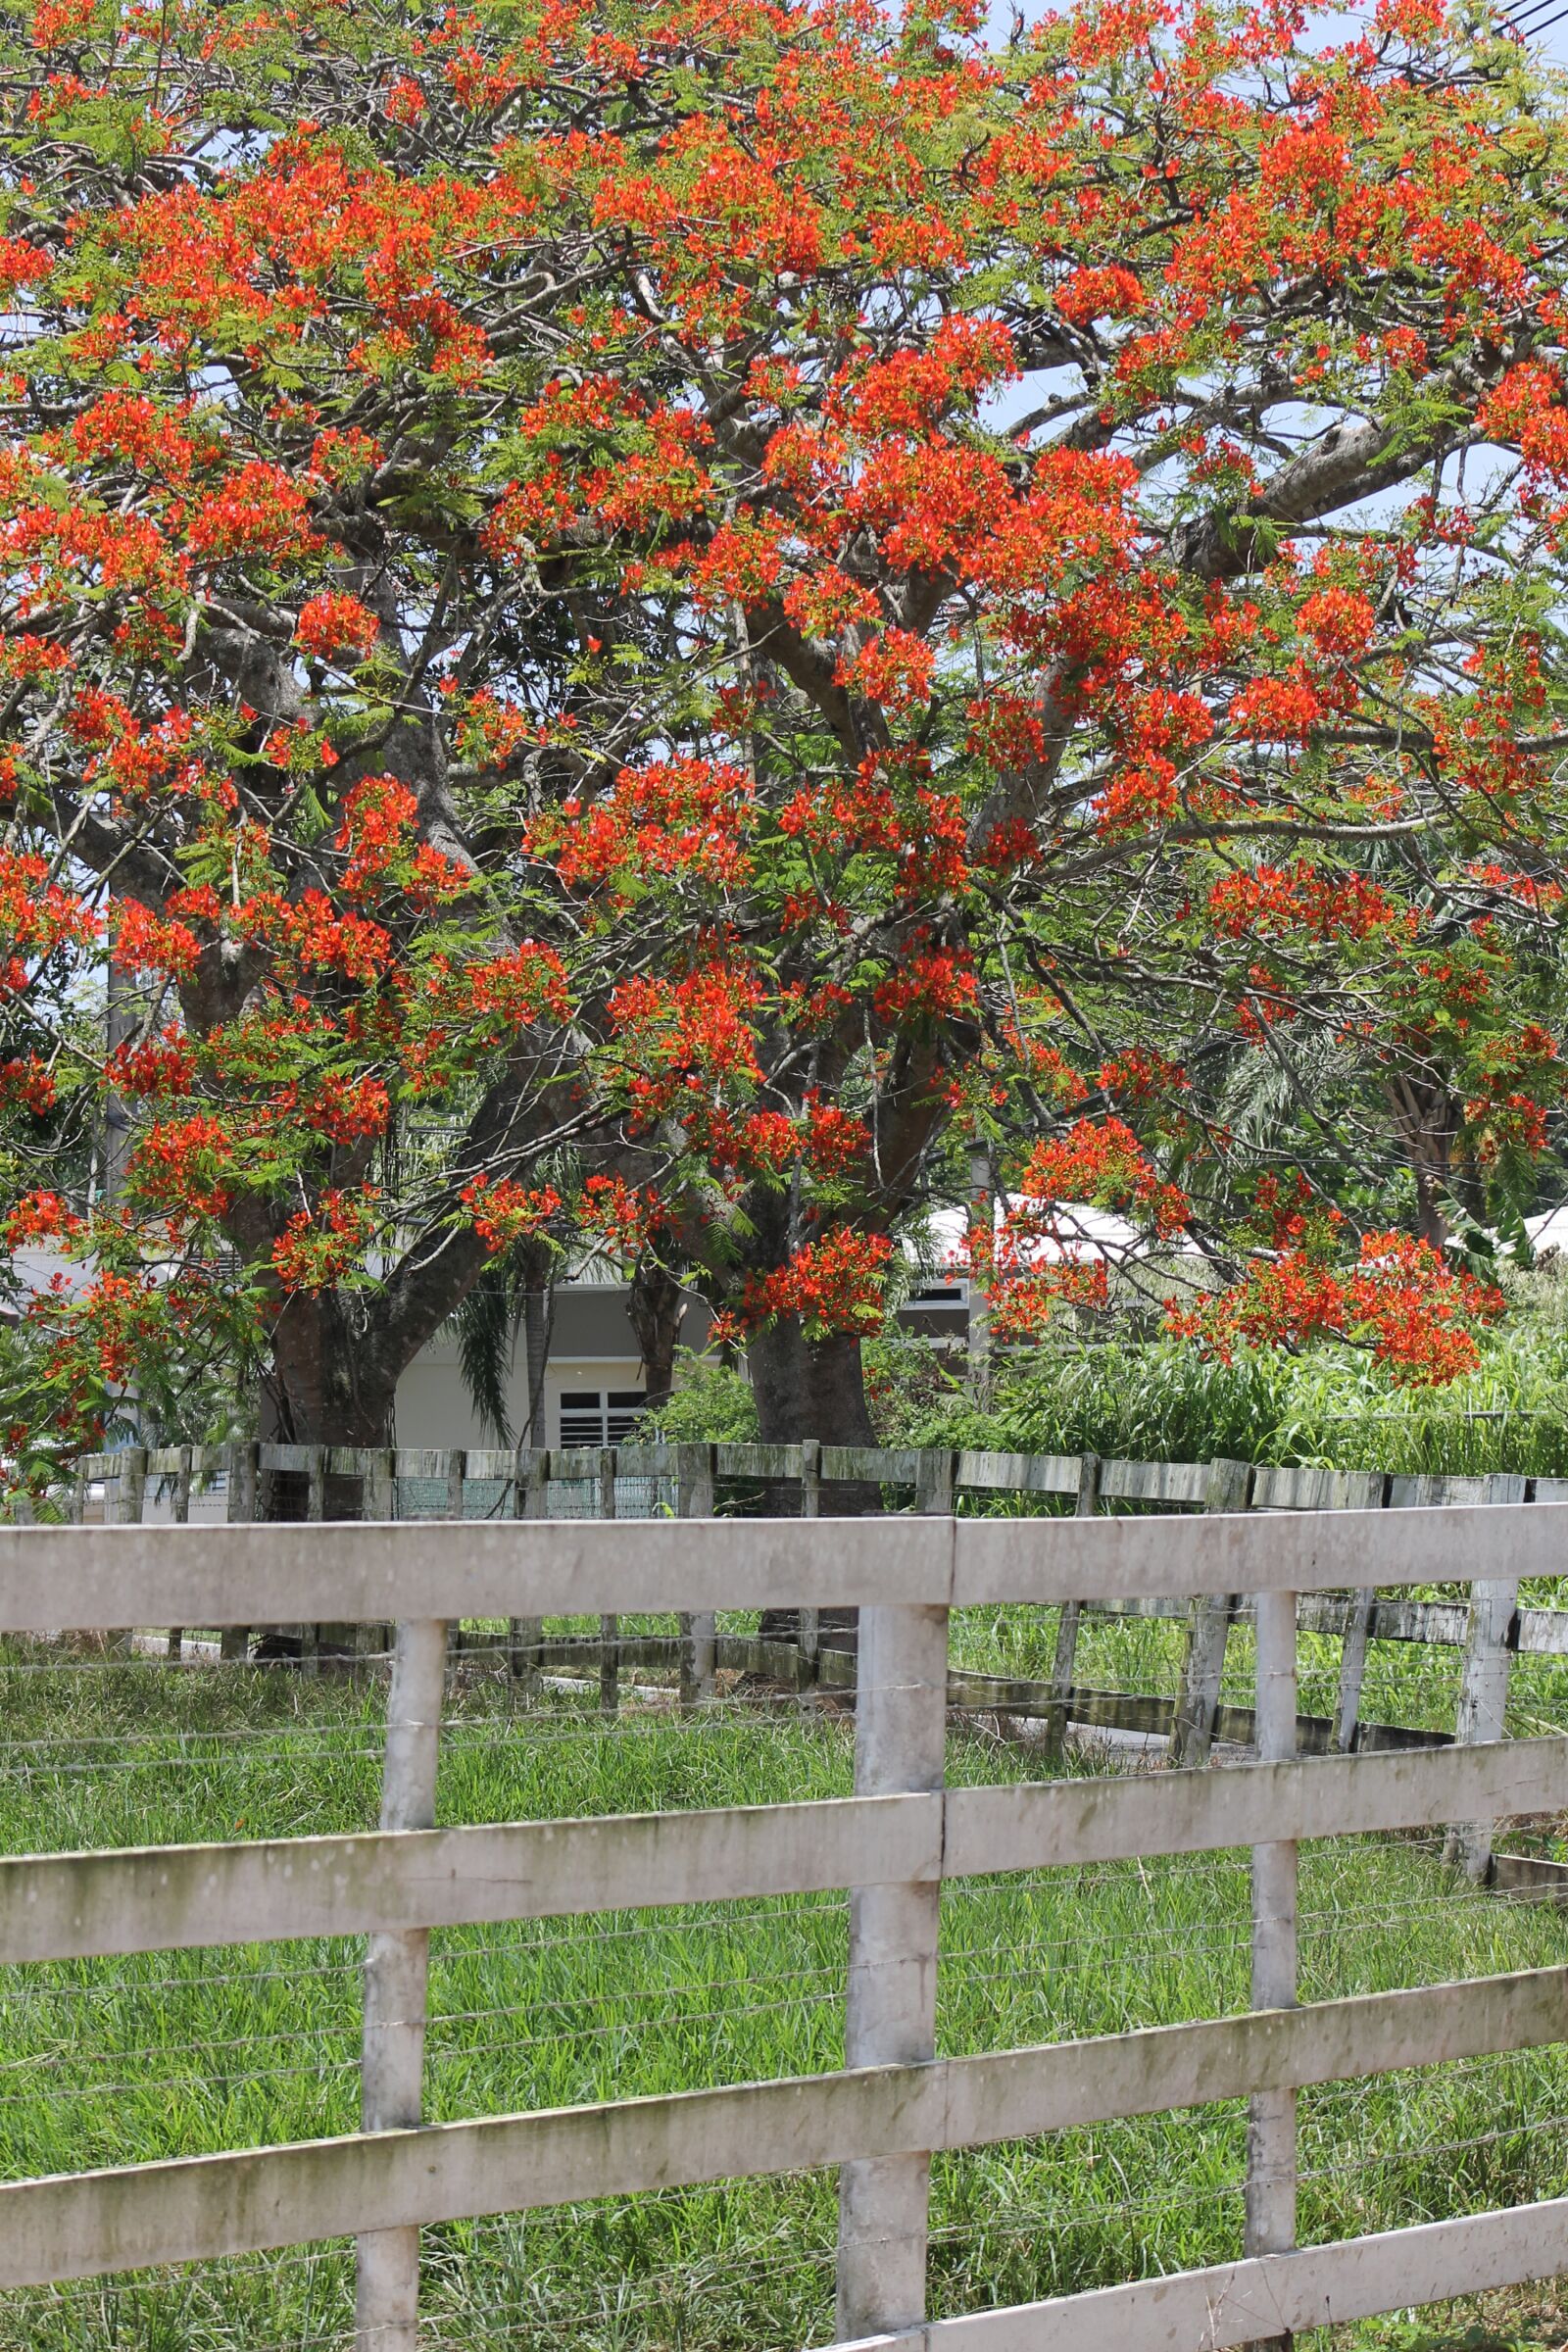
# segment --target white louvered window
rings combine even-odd
[[[586,1447],[617,1445],[629,1440],[645,1401],[642,1391],[582,1391],[564,1392],[561,1400],[561,1443],[564,1447]]]

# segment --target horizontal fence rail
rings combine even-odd
[[[1115,2346],[1115,2352],[1224,2352],[1224,2348],[1354,2322],[1419,2302],[1446,2301],[1521,2285],[1568,2270],[1568,2199],[1557,2199],[1370,2235],[1358,2239],[1089,2291],[1054,2301],[955,2317],[894,2335],[882,2334],[838,2347],[840,2352],[1083,2352],[1086,2346]]]
[[[1568,1809],[1568,1736],[1505,1740],[1501,1711],[1521,1581],[1557,1575],[1568,1517],[1509,1480],[1439,1508],[1359,1491],[1260,1510],[1264,1476],[1235,1465],[1166,1466],[1132,1498],[1185,1513],[1090,1515],[1138,1465],[1033,1462],[1031,1492],[1062,1494],[1072,1517],[953,1517],[955,1464],[938,1477],[929,1457],[739,1447],[684,1450],[675,1517],[621,1517],[613,1482],[643,1449],[594,1454],[604,1517],[557,1522],[536,1515],[549,1485],[537,1456],[514,1488],[518,1514],[448,1524],[388,1520],[8,1528],[0,1532],[0,1637],[313,1622],[398,1628],[379,1829],[362,1834],[0,1859],[0,1965],[351,1935],[368,1938],[361,2132],[0,2185],[0,2288],[23,2288],[346,2237],[358,2240],[361,2352],[416,2345],[419,2230],[463,2219],[838,2166],[838,2343],[1017,2352],[1103,2338],[1119,2347],[1251,2342],[1333,2318],[1402,2308],[1482,2282],[1545,2275],[1568,2262],[1563,2206],[1546,2204],[1300,2251],[1295,2246],[1297,2091],[1568,2040],[1568,1966],[1297,2005],[1296,1851],[1300,1840],[1445,1827],[1471,1876],[1495,1819]],[[838,1889],[851,1893],[842,2072],[421,2125],[428,1937],[432,1929]],[[857,1610],[855,1795],[810,1802],[435,1829],[436,1762],[450,1629],[466,1619],[525,1628],[536,1672],[545,1619],[587,1615],[616,1644],[625,1614],[678,1613],[682,1707],[710,1706],[723,1646],[715,1612]],[[1250,1847],[1254,1960],[1249,2013],[966,2055],[935,2055],[939,1893],[953,1880]],[[1230,2100],[1250,2102],[1247,2257],[1228,2267],[932,2323],[924,2314],[931,2156]],[[944,1786],[946,1713],[987,1681],[949,1666],[949,1612],[1015,1603],[1059,1611],[1055,1698],[1073,1688],[1070,1637],[1084,1608],[1174,1606],[1188,1617],[1188,1662],[1173,1734],[1190,1768],[1139,1778]],[[1300,1757],[1295,1633],[1335,1609],[1348,1669],[1379,1624],[1385,1588],[1469,1586],[1459,1740],[1445,1747]],[[725,1452],[727,1477],[881,1478],[914,1490],[915,1516],[710,1518],[687,1506]],[[1245,1609],[1257,1632],[1256,1762],[1208,1768],[1226,1627]],[[304,1472],[318,1507],[336,1469],[322,1448],[252,1450],[251,1471]],[[376,1496],[401,1474],[384,1456]],[[188,1506],[192,1463],[174,1469]]]
[[[1558,1968],[1004,2052],[398,2131],[0,2185],[0,2287],[23,2286],[397,2229],[877,2158],[989,2145],[1078,2126],[1556,2042],[1568,2036],[1568,1969]]]
[[[116,1524],[208,1516],[220,1500],[224,1520],[592,1517],[634,1520],[765,1514],[818,1518],[847,1482],[861,1512],[869,1499],[919,1512],[1070,1509],[1077,1518],[1152,1509],[1233,1513],[1448,1507],[1568,1499],[1568,1481],[1548,1477],[1406,1475],[1248,1465],[1245,1461],[1157,1462],[983,1451],[656,1442],[614,1447],[484,1449],[364,1449],[296,1446],[133,1448],[84,1458],[69,1491],[41,1506],[79,1524],[95,1511]],[[1091,1594],[1064,1603],[1054,1671],[1045,1682],[967,1676],[953,1685],[954,1704],[1003,1712],[1058,1745],[1072,1727],[1095,1736],[1163,1740],[1177,1764],[1202,1763],[1215,1741],[1251,1744],[1257,1733],[1251,1713],[1220,1698],[1234,1596],[1105,1598]],[[1446,1731],[1368,1719],[1361,1700],[1369,1644],[1396,1641],[1464,1650],[1454,1737],[1465,1740],[1508,1679],[1508,1654],[1568,1655],[1568,1610],[1517,1608],[1504,1580],[1486,1608],[1386,1598],[1371,1587],[1304,1596],[1301,1629],[1339,1639],[1344,1656],[1333,1714],[1298,1716],[1298,1743],[1306,1753],[1445,1742]],[[717,1673],[772,1677],[795,1689],[808,1711],[818,1689],[849,1690],[854,1679],[842,1646],[819,1636],[817,1607],[806,1605],[788,1644],[716,1630],[712,1609],[682,1612],[679,1636],[625,1636],[618,1611],[602,1610],[597,1638],[544,1641],[542,1619],[512,1619],[512,1671],[530,1691],[560,1674],[596,1677],[605,1712],[617,1708],[622,1671],[677,1669],[685,1707],[712,1698]],[[1074,1673],[1081,1634],[1101,1618],[1126,1615],[1186,1620],[1185,1649],[1171,1695],[1098,1689]],[[305,1621],[272,1630],[265,1656],[375,1655],[390,1639],[389,1628]],[[1502,1874],[1483,1835],[1466,1847],[1472,1877],[1496,1882]],[[247,1655],[251,1629],[233,1624],[221,1630],[222,1658]],[[185,1655],[185,1629],[167,1631],[168,1656]]]
[[[437,1524],[334,1525],[330,1601],[333,1619],[371,1623],[432,1614],[448,1620],[706,1609],[763,1610],[778,1604],[967,1607],[1003,1603],[1061,1606],[1091,1592],[1103,1601],[1257,1592],[1341,1592],[1373,1573],[1379,1586],[1470,1582],[1483,1555],[1496,1581],[1555,1577],[1562,1567],[1568,1511],[1556,1504],[1192,1519],[793,1521],[466,1523],[461,1547]],[[109,1629],[130,1623],[225,1626],[242,1610],[254,1620],[300,1620],[321,1611],[320,1528],[282,1524],[226,1529],[220,1557],[211,1530],[196,1527],[0,1530],[0,1633]]]
[[[0,1965],[299,1937],[482,1924],[828,1890],[858,1884],[903,1884],[1250,1845],[1272,1837],[1297,1840],[1437,1826],[1471,1814],[1507,1818],[1568,1808],[1568,1736],[1428,1752],[1246,1765],[1226,1771],[977,1788],[717,1810],[0,1859]]]
[[[880,1485],[910,1490],[943,1477],[952,1491],[971,1494],[1015,1494],[1075,1499],[1081,1488],[1083,1456],[936,1448],[905,1449],[788,1445],[647,1443],[612,1447],[376,1449],[280,1445],[132,1448],[81,1456],[74,1467],[73,1492],[133,1476],[170,1486],[187,1479],[194,1493],[238,1466],[242,1478],[280,1474],[310,1481],[331,1479],[367,1484],[373,1494],[415,1484],[452,1497],[456,1489],[526,1487],[530,1471],[542,1466],[549,1483],[595,1485],[610,1453],[616,1478],[677,1483],[698,1462],[704,1474],[723,1482],[763,1481]],[[1278,1510],[1454,1504],[1485,1499],[1487,1475],[1405,1474],[1257,1465],[1244,1508]],[[1203,1507],[1209,1495],[1212,1464],[1108,1459],[1097,1461],[1098,1497],[1158,1508]],[[1543,1475],[1527,1480],[1530,1500],[1568,1500],[1568,1479]],[[504,1498],[489,1497],[495,1515],[513,1515]]]

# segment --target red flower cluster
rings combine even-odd
[[[321,543],[308,521],[308,496],[298,481],[283,467],[254,459],[238,468],[222,485],[200,501],[187,525],[187,543],[193,555],[209,563],[259,557],[275,565],[310,553]]]
[[[1216,930],[1223,936],[1278,937],[1296,930],[1320,940],[1362,940],[1381,930],[1412,927],[1412,919],[1381,885],[1353,872],[1331,876],[1304,859],[1286,869],[1265,865],[1222,877],[1209,892],[1208,910]]]
[[[1012,1275],[998,1285],[991,1298],[991,1335],[1004,1344],[1037,1338],[1055,1312],[1064,1306],[1091,1312],[1102,1311],[1109,1302],[1109,1269],[1103,1257],[1085,1260],[1066,1259],[1057,1265]]]
[[[621,1177],[596,1174],[587,1178],[577,1211],[579,1227],[586,1237],[602,1241],[612,1255],[627,1263],[633,1262],[667,1220],[663,1203],[655,1190],[628,1185]]]
[[[48,1064],[36,1054],[9,1058],[0,1065],[0,1106],[20,1107],[34,1117],[43,1117],[54,1107],[58,1098],[57,1082]]]
[[[746,880],[752,868],[742,845],[755,819],[755,796],[746,772],[725,762],[686,758],[621,771],[609,795],[586,806],[569,799],[559,813],[533,820],[528,831],[528,846],[535,855],[549,858],[564,882],[573,888],[622,875],[630,890],[641,890],[650,874],[679,875],[732,889]]]
[[[139,1137],[128,1169],[138,1193],[161,1207],[191,1219],[220,1218],[231,1204],[235,1143],[227,1123],[209,1113],[197,1113],[181,1120],[154,1123]]]
[[[387,877],[410,858],[413,828],[419,810],[416,794],[393,775],[380,775],[363,779],[348,793],[334,846],[349,856],[342,886],[346,896],[361,900],[375,899]]]
[[[459,1001],[466,1018],[472,1023],[476,1042],[503,1045],[516,1032],[544,1019],[568,1020],[571,1008],[565,967],[558,951],[530,941],[507,956],[462,967]]]
[[[761,1002],[762,990],[759,978],[740,964],[713,959],[679,979],[637,978],[621,985],[612,997],[610,1010],[626,1056],[626,1091],[638,1124],[649,1125],[677,1108],[703,1123],[716,1092],[735,1085],[749,1090],[760,1078],[757,1035],[749,1016]]]
[[[6,1246],[13,1250],[29,1243],[44,1242],[74,1242],[87,1230],[85,1220],[71,1210],[61,1196],[52,1192],[40,1191],[24,1195],[6,1219],[3,1230]]]
[[[1086,1119],[1078,1119],[1064,1135],[1035,1146],[1019,1179],[1018,1191],[1030,1202],[1084,1201],[1110,1210],[1130,1210],[1163,1239],[1185,1230],[1192,1213],[1191,1204],[1179,1187],[1164,1183],[1130,1128],[1119,1118]]]
[[[337,1286],[357,1265],[380,1219],[379,1195],[373,1186],[363,1186],[355,1193],[327,1190],[315,1209],[303,1208],[293,1215],[272,1249],[271,1263],[285,1292],[313,1293]]]
[[[818,1340],[837,1334],[867,1334],[879,1329],[884,1318],[886,1271],[893,1248],[886,1236],[841,1229],[796,1250],[782,1267],[748,1278],[741,1308],[743,1326],[754,1330],[783,1315],[797,1315],[808,1339]]]
[[[151,1039],[125,1041],[110,1055],[105,1072],[116,1092],[127,1098],[171,1098],[188,1093],[194,1076],[196,1054],[193,1039],[182,1030],[170,1024]]]
[[[502,1253],[520,1240],[535,1235],[562,1212],[564,1204],[561,1194],[552,1186],[530,1189],[512,1179],[477,1178],[463,1190],[462,1202],[469,1211],[474,1228],[491,1255]]]
[[[323,592],[311,598],[302,606],[296,626],[296,641],[306,655],[330,662],[346,651],[362,658],[374,645],[378,625],[374,616],[358,599],[345,592]]]
[[[1229,1362],[1241,1345],[1300,1347],[1315,1339],[1340,1339],[1368,1348],[1399,1381],[1444,1384],[1474,1370],[1480,1358],[1475,1333],[1501,1313],[1504,1301],[1495,1288],[1449,1267],[1428,1244],[1397,1233],[1373,1233],[1363,1239],[1357,1263],[1349,1269],[1335,1267],[1316,1254],[1295,1250],[1252,1265],[1235,1288],[1193,1308],[1171,1302],[1166,1325],[1173,1334],[1196,1340]]]

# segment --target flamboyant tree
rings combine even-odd
[[[277,1429],[354,1443],[386,1436],[398,1373],[493,1262],[570,1234],[639,1264],[696,1269],[749,1338],[764,1435],[865,1434],[858,1362],[901,1219],[961,1180],[961,1143],[983,1135],[1049,1236],[1058,1200],[1093,1199],[1203,1245],[1227,1287],[1174,1311],[1200,1344],[1351,1329],[1408,1370],[1456,1371],[1489,1297],[1444,1262],[1442,1242],[1521,1196],[1562,1092],[1558,580],[1568,498],[1563,99],[1510,39],[1425,0],[1389,0],[1337,45],[1287,6],[1088,5],[988,50],[969,5],[885,15],[866,0],[485,0],[473,7],[40,0],[7,29],[3,712],[0,716],[11,1238],[61,1239],[95,1266],[89,1288],[39,1316],[52,1393],[82,1420],[148,1355],[258,1341]],[[49,1181],[52,1164],[107,1093],[136,1105],[124,1189],[87,1208]],[[1015,1329],[1102,1294],[1094,1271],[1021,1248],[996,1274]],[[143,1011],[135,1036],[95,1054],[87,975],[112,956]]]

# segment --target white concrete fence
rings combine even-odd
[[[1568,1967],[1297,2006],[1295,1864],[1299,1840],[1555,1811],[1568,1807],[1568,1737],[1501,1741],[1496,1718],[1477,1714],[1469,1746],[1297,1759],[1295,1629],[1302,1596],[1486,1577],[1493,1614],[1520,1581],[1561,1569],[1568,1510],[1539,1505],[1271,1517],[639,1523],[540,1522],[435,1524],[6,1530],[0,1537],[0,1634],[39,1637],[52,1629],[332,1620],[397,1624],[379,1831],[372,1834],[0,1860],[0,1965],[323,1936],[365,1936],[364,2130],[355,2135],[0,2185],[0,2288],[356,2236],[361,2352],[414,2352],[422,2226],[816,2166],[839,2166],[838,2341],[956,2352],[1166,2352],[1217,2348],[1568,2271],[1568,2198],[1297,2250],[1295,2101],[1300,2087],[1568,2039]],[[639,1817],[432,1828],[448,1624],[592,1613],[765,1608],[787,1600],[804,1608],[860,1607],[856,1795],[843,1799]],[[827,2076],[420,2127],[426,1969],[432,1928],[851,1888],[846,2071]],[[934,2052],[939,1893],[949,1878],[1251,1845],[1254,2014],[939,2061]],[[944,1789],[949,1612],[985,1603],[1069,1605],[1087,1592],[1104,1601],[1254,1595],[1260,1760],[1234,1768]],[[930,2323],[924,2317],[930,2155],[1244,2096],[1250,2110],[1245,2258],[1218,2269]]]

